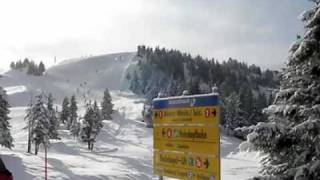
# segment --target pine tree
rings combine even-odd
[[[20,59],[17,63],[16,61],[16,69],[22,70],[20,69],[24,68],[23,64]]]
[[[138,73],[135,71],[134,70],[132,81],[131,79],[130,85],[130,89],[134,92],[135,92],[139,91],[140,83]]]
[[[102,116],[101,115],[101,111],[98,106],[97,103],[97,101],[95,101],[93,105],[94,117],[95,125],[96,133],[98,134],[103,126],[102,120],[103,120]]]
[[[315,5],[315,7],[303,14],[302,19],[306,24],[307,31],[303,38],[297,41],[290,49],[290,54],[287,66],[282,73],[283,75],[280,91],[277,94],[273,104],[263,111],[268,115],[269,123],[259,123],[253,133],[248,136],[250,141],[254,144],[257,149],[262,151],[267,155],[263,162],[263,173],[267,176],[275,176],[275,178],[287,180],[316,180],[320,179],[320,97],[320,35],[320,5]]]
[[[86,112],[84,116],[83,122],[80,133],[81,138],[83,142],[87,142],[88,144],[88,148],[90,151],[91,147],[91,137],[93,126],[94,119],[93,116],[94,112],[91,104],[90,103],[87,107]]]
[[[252,92],[252,88],[249,87],[251,86],[245,85],[242,87],[241,87],[240,91],[240,95],[241,109],[247,113],[249,115],[252,110],[254,108],[253,104],[254,106],[254,98]],[[264,107],[266,107],[265,105]]]
[[[226,97],[224,108],[225,113],[224,117],[225,119],[224,125],[225,127],[229,132],[231,135],[235,128],[249,125],[248,121],[246,118],[246,114],[241,108],[240,97],[236,93],[232,93],[227,99]]]
[[[53,98],[51,92],[48,96],[47,103],[47,107],[49,115],[50,126],[49,131],[49,137],[52,139],[60,139],[58,133],[59,125],[59,121],[56,114],[58,114],[57,113],[53,107]]]
[[[27,151],[29,153],[31,153],[32,137],[32,133],[31,133],[33,129],[34,119],[32,109],[33,111],[33,97],[32,97],[28,106],[30,107],[26,110],[26,115],[24,119],[28,122],[27,123],[26,129],[28,129],[28,134]]]
[[[33,62],[35,61],[30,61],[27,67],[27,74],[30,75],[37,75],[37,65]]]
[[[98,107],[96,101],[95,101],[93,105],[90,103],[87,108],[84,118],[84,121],[82,125],[80,134],[83,142],[87,142],[88,144],[88,148],[89,150],[93,150],[94,143],[96,138],[100,131],[103,126],[99,108]]]
[[[42,61],[39,63],[38,72],[39,70],[39,75],[43,75],[43,74],[45,71],[46,70],[44,65]]]
[[[197,78],[193,78],[190,83],[188,88],[188,92],[192,95],[196,94],[200,94],[199,83],[199,79]]]
[[[108,119],[112,119],[111,115],[113,111],[113,108],[112,99],[108,89],[107,89],[104,91],[104,95],[103,100],[101,104],[101,112],[102,118],[106,120]]]
[[[28,67],[28,66],[30,63],[29,59],[27,58],[25,58],[22,64],[22,66],[23,68]]]
[[[49,141],[50,135],[49,137],[50,121],[50,117],[49,112],[44,102],[43,97],[42,95],[38,95],[37,97],[36,95],[36,102],[30,106],[27,112],[25,119],[27,119],[29,128],[30,129],[29,136],[31,138],[31,142],[33,142],[35,146],[35,155],[37,155],[39,148],[40,144],[49,145]],[[29,152],[29,147],[28,150]]]
[[[74,95],[71,97],[70,106],[70,117],[67,123],[67,128],[70,129],[71,129],[71,126],[76,125],[77,125],[77,117],[78,119],[77,111],[78,109],[75,96]]]
[[[64,123],[68,123],[70,115],[69,99],[66,97],[65,97],[62,104],[62,110],[60,116],[60,122],[66,124]]]
[[[9,109],[9,105],[7,100],[7,96],[5,90],[2,89],[2,87],[0,87],[0,145],[11,149],[13,146],[13,139],[10,132],[10,127],[9,120],[10,120],[9,116],[8,116],[10,112]]]
[[[15,62],[11,62],[10,67],[13,71],[14,70],[16,69],[16,66]]]
[[[98,135],[100,131],[103,126],[101,115],[101,113],[96,101],[95,101],[93,105],[93,114],[92,116],[93,120],[93,124],[90,138],[89,140],[91,144],[89,148],[91,150],[93,150],[95,140]]]

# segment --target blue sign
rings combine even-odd
[[[175,108],[180,107],[190,107],[209,106],[214,106],[219,104],[218,96],[209,94],[210,95],[203,95],[189,96],[185,96],[169,98],[157,98],[153,100],[153,109]]]

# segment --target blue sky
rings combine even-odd
[[[37,60],[43,60],[47,64],[52,65],[54,57],[59,61],[70,58],[118,52],[135,51],[137,45],[141,44],[178,49],[195,55],[199,54],[205,57],[224,60],[230,57],[252,64],[256,64],[265,68],[278,69],[284,66],[290,45],[295,39],[297,34],[303,34],[303,23],[296,17],[303,11],[311,7],[312,3],[305,0],[119,0],[115,1],[105,0],[57,0],[53,1],[45,0],[12,0],[0,2],[0,20],[2,24],[0,30],[0,68],[7,68],[10,61],[16,60],[27,57]]]

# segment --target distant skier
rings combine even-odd
[[[5,166],[1,158],[0,159],[0,180],[13,180],[13,177],[11,173]]]

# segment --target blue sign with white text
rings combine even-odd
[[[164,98],[154,99],[153,102],[153,109],[173,108],[182,107],[189,107],[208,106],[214,106],[219,104],[218,96],[216,95],[208,95],[206,96],[200,95],[196,96],[188,96],[184,97],[168,98]]]

